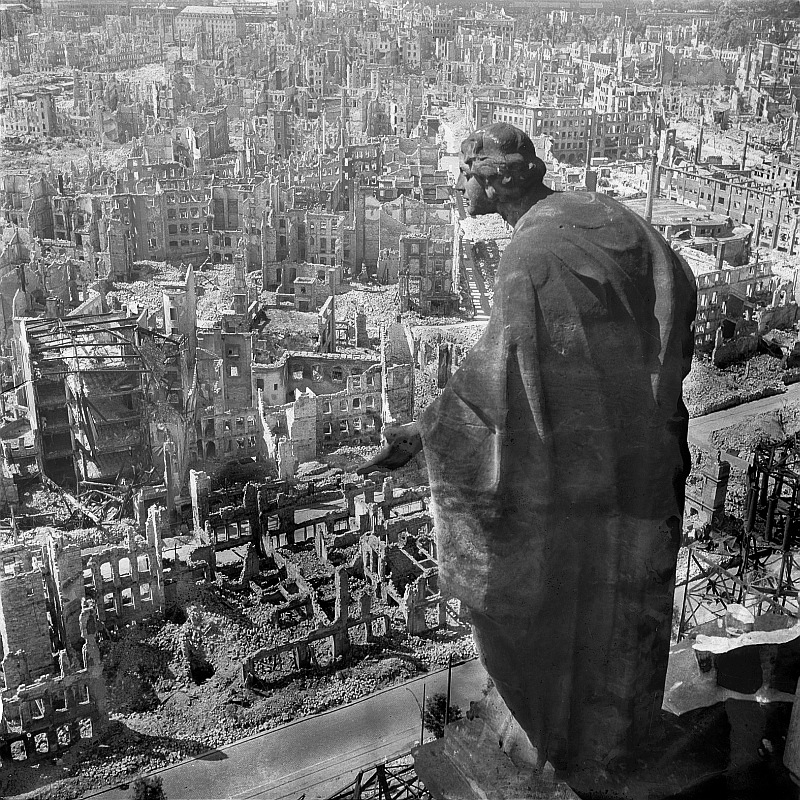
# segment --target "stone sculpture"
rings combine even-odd
[[[385,448],[359,472],[398,468],[424,448],[429,471],[443,588],[468,606],[482,659],[500,694],[536,748],[540,762],[550,761],[574,786],[600,786],[625,765],[660,715],[670,639],[674,581],[689,460],[687,443],[688,415],[682,399],[682,382],[691,365],[696,294],[692,273],[651,226],[613,199],[594,193],[555,193],[543,185],[545,167],[528,136],[509,124],[495,124],[472,134],[462,145],[460,183],[471,216],[498,212],[515,230],[497,271],[492,316],[483,335],[435,402],[412,424],[384,428]]]

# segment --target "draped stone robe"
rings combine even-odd
[[[491,319],[483,335],[439,397],[422,415],[420,424],[431,483],[442,586],[472,609],[481,654],[502,696],[538,751],[560,769],[576,769],[585,761],[606,761],[629,752],[660,710],[670,637],[675,570],[682,520],[685,480],[690,464],[686,441],[688,418],[680,387],[691,366],[696,290],[690,270],[650,225],[614,200],[595,193],[557,193],[542,199],[520,219],[498,268]]]

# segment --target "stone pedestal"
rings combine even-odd
[[[790,722],[786,736],[783,762],[789,772],[790,777],[794,784],[800,785],[800,693],[800,683],[798,683],[798,687],[790,718]]]
[[[548,764],[541,771],[536,768],[536,752],[493,688],[479,703],[472,703],[469,718],[456,721],[446,727],[444,737],[422,745],[413,751],[415,770],[425,786],[437,800],[578,800],[578,796],[564,783],[556,778]]]

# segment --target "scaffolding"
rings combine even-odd
[[[57,318],[25,319],[23,329],[30,365],[35,423],[44,474],[62,483],[66,464],[73,467],[76,485],[87,479],[112,478],[132,464],[145,468],[149,467],[149,435],[141,414],[142,402],[142,375],[146,371],[138,350],[139,330],[136,319],[114,312],[107,314]]]
[[[411,764],[402,765],[379,764],[367,770],[360,771],[353,782],[326,800],[432,800],[433,796],[423,785]]]
[[[726,607],[733,602],[744,605],[756,616],[768,612],[798,617],[800,613],[796,580],[800,545],[800,443],[793,437],[777,444],[757,445],[747,476],[748,487],[744,518],[739,532],[733,533],[713,529],[704,541],[693,543],[689,549],[685,577],[676,587],[683,592],[678,638],[682,638],[691,627],[724,616]]]

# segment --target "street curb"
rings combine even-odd
[[[252,734],[220,747],[209,749],[196,755],[161,768],[134,776],[128,780],[109,785],[101,789],[80,795],[81,799],[101,796],[112,790],[117,789],[123,790],[124,786],[129,785],[138,777],[159,774],[204,758],[210,754],[223,751],[290,727],[308,720],[321,717],[358,704],[387,692],[421,681],[448,670],[445,666],[391,686],[386,687],[352,701],[325,710],[315,714],[310,714],[272,728]],[[452,662],[453,668],[478,660],[478,656]]]

